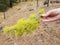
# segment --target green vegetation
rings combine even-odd
[[[13,6],[14,3],[24,2],[29,1],[34,1],[32,0],[0,0],[0,12],[5,12],[8,8]],[[36,0],[37,2],[37,6],[38,4],[38,0]]]
[[[5,0],[0,0],[0,11],[1,11],[3,12],[7,10],[9,4],[7,2],[9,1]]]
[[[2,30],[4,30],[4,34],[9,34],[11,36],[22,36],[24,34],[30,34],[31,33],[39,27],[39,24],[41,20],[38,14],[39,13],[40,14],[44,13],[44,10],[43,9],[41,10],[37,13],[35,14],[31,14],[28,19],[22,18],[24,19],[19,19],[16,25],[10,27],[6,27]]]
[[[10,6],[10,5],[14,6],[12,4],[17,2],[17,0],[0,0],[0,12],[3,12],[7,10]]]
[[[5,27],[4,30],[5,35],[7,33],[11,33],[9,35],[11,36],[16,35],[17,36],[21,36],[25,33],[29,33],[27,34],[32,33],[36,28],[37,30],[37,28],[39,24],[38,20],[34,19],[33,19],[27,18],[29,19],[22,19],[18,20],[17,24],[13,26],[9,27]]]

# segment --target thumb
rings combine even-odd
[[[40,16],[44,17],[49,15],[48,14],[43,14]]]
[[[41,15],[44,17],[45,16],[46,17],[50,15],[51,13],[52,15],[52,11],[48,11],[47,13]]]
[[[46,14],[42,14],[41,17],[42,19],[46,19],[48,15],[47,12]]]
[[[44,16],[48,16],[52,13],[51,12],[47,12],[47,13],[41,15]]]

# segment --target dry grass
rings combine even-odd
[[[41,24],[38,25],[40,25],[38,29],[33,33],[28,35],[23,35],[22,37],[18,37],[16,41],[16,38],[15,40],[18,45],[60,45],[60,20],[57,21],[44,23],[42,21]],[[39,7],[37,9],[36,6],[36,2],[35,2],[31,4],[31,2],[27,3],[25,3],[21,4],[23,5],[19,4],[16,6],[15,6],[7,11],[6,14],[6,18],[2,23],[3,26],[10,26],[16,24],[17,20],[24,17],[25,18],[26,16],[26,18],[30,15],[28,14],[35,13],[42,8],[43,8],[47,11],[51,9],[57,8],[60,7],[59,5],[60,5],[60,4],[49,4],[51,5],[48,7],[42,5],[42,2],[39,3]],[[13,40],[7,36],[2,33],[0,33],[0,45],[14,45],[13,41],[14,39]],[[32,11],[28,11],[31,9],[34,9]]]

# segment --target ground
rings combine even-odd
[[[42,22],[38,25],[40,25],[38,29],[34,32],[31,34],[21,36],[23,37],[17,37],[19,38],[15,37],[11,38],[7,35],[4,35],[1,31],[0,34],[0,45],[15,45],[13,44],[18,45],[60,45],[60,20],[56,20],[58,21],[50,22],[45,22],[47,23]],[[38,12],[41,8],[44,8],[46,12],[50,10],[55,8],[59,8],[60,7],[60,3],[56,4],[58,3],[49,4],[51,5],[48,7],[44,6],[42,2],[40,0],[39,5],[39,7],[36,7],[36,2],[32,2],[26,3],[28,2],[22,3],[20,3],[12,8],[11,8],[4,14],[6,14],[6,18],[5,21],[2,17],[1,21],[1,25],[4,27],[7,26],[11,26],[15,24],[16,24],[17,20],[23,18],[28,18],[29,14]],[[1,12],[0,14],[3,15]],[[16,42],[16,43],[13,42],[17,41]]]

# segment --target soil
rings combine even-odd
[[[1,32],[0,30],[0,45],[60,45],[60,20],[56,20],[58,21],[50,22],[44,22],[46,23],[42,22],[38,25],[40,25],[38,29],[34,32],[31,34],[26,34],[20,37],[15,37],[11,38],[7,35],[4,35],[2,30]],[[2,20],[0,22],[2,27],[8,26],[12,26],[12,25],[16,24],[17,20],[21,19],[22,18],[28,18],[28,16],[32,13],[36,13],[37,12],[42,8],[44,8],[46,12],[50,10],[55,8],[59,8],[60,7],[60,3],[54,3],[49,5],[49,7],[43,5],[43,1],[39,1],[39,7],[36,7],[36,2],[35,1],[33,2],[23,2],[18,4],[12,8],[10,8],[6,13],[5,11],[6,19],[1,18],[0,20]],[[4,13],[0,13],[2,16],[3,14]],[[15,42],[17,43],[14,43]]]

